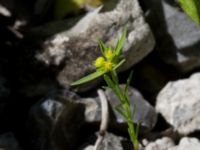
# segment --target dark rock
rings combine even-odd
[[[0,117],[1,121],[3,117],[4,118],[6,106],[8,102],[7,103],[7,99],[10,94],[10,89],[8,87],[7,88],[5,84],[7,83],[7,80],[1,76],[0,77]],[[2,122],[1,124],[3,124]]]
[[[81,99],[73,93],[69,92],[60,93],[56,93],[43,100],[38,103],[31,109],[28,123],[28,127],[31,137],[30,141],[32,141],[30,144],[33,149],[42,150],[64,150],[68,149],[69,150],[76,149],[82,137],[87,137],[90,131],[83,135],[85,131],[81,129],[85,124],[94,120],[95,114],[97,110],[97,104],[91,99]]]
[[[19,144],[18,143],[15,137],[12,133],[6,133],[1,135],[0,136],[0,149],[3,150],[20,150]]]
[[[164,68],[164,66],[159,62],[158,61],[159,65],[161,66],[157,66],[157,61],[156,64],[152,63],[152,60],[148,59],[146,59],[138,64],[134,69],[133,80],[132,82],[134,86],[135,87],[140,90],[144,97],[148,97],[148,101],[153,105],[155,104],[155,100],[158,93],[165,85],[168,82],[172,75],[175,76],[177,75],[174,73],[172,73],[172,69],[169,70]]]
[[[183,12],[178,4],[176,0],[150,0],[146,1],[144,0],[140,0],[143,5],[143,7],[146,11],[147,22],[149,23],[155,35],[157,43],[156,50],[161,59],[168,64],[172,65],[177,68],[181,71],[186,72],[190,71],[195,68],[200,67],[200,62],[199,58],[200,54],[199,47],[200,49],[200,27],[187,15]]]
[[[6,82],[7,82],[5,78],[1,76],[0,77],[0,98],[7,97],[10,93],[10,92],[9,88],[5,86]],[[1,103],[1,99],[0,101]]]

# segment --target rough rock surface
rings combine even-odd
[[[113,134],[109,133],[106,133],[106,134],[102,142],[99,147],[99,150],[124,150],[123,141],[125,142],[127,140],[122,137],[118,136],[117,136]],[[82,150],[94,150],[94,146],[92,145],[90,145],[86,147]],[[126,150],[131,150],[132,148],[131,149],[131,144],[129,144],[131,143],[127,144]]]
[[[42,63],[46,66],[53,66],[58,68],[56,77],[59,84],[63,86],[68,88],[71,82],[78,79],[87,74],[94,71],[92,63],[95,59],[100,53],[98,46],[98,39],[102,39],[104,41],[108,44],[114,47],[124,28],[127,27],[128,31],[127,39],[124,46],[123,51],[123,56],[126,60],[127,63],[125,63],[121,70],[125,70],[129,68],[136,63],[142,59],[151,52],[154,46],[154,39],[150,29],[148,25],[144,20],[143,14],[137,1],[138,0],[120,0],[114,9],[109,11],[101,12],[101,7],[92,12],[88,14],[80,20],[70,29],[64,32],[62,32],[49,39],[44,42],[43,49],[37,52],[35,56],[37,60]],[[92,86],[85,88],[82,89],[86,90]]]
[[[169,149],[170,150],[189,150],[187,149],[194,150],[199,150],[200,146],[200,141],[198,139],[194,138],[191,138],[185,137],[181,139],[178,145]]]
[[[150,131],[153,128],[157,121],[157,115],[155,110],[143,97],[140,93],[140,92],[135,89],[131,87],[129,87],[129,94],[130,100],[132,107],[132,112],[134,107],[134,102],[136,106],[136,111],[135,118],[133,118],[133,119],[135,123],[139,123],[141,125],[141,129],[140,132],[142,133],[146,133]],[[119,125],[117,126],[122,129],[122,126],[126,125],[126,123],[121,115],[116,111],[114,107],[119,104],[120,104],[118,99],[110,89],[107,89],[106,92],[105,92],[109,102],[110,102],[110,106],[111,106],[114,113],[117,121]],[[121,85],[122,90],[124,86],[125,85]],[[125,130],[127,133],[127,130],[125,126]],[[121,124],[121,127],[120,125]]]
[[[147,21],[150,25],[155,35],[157,44],[156,46],[156,50],[161,58],[167,63],[172,65],[185,72],[187,72],[197,67],[200,67],[200,62],[199,58],[200,54],[199,47],[200,49],[200,28],[189,16],[185,14],[185,12],[181,10],[180,6],[176,0],[147,0],[141,0],[146,10]]]
[[[171,138],[165,137],[162,138],[157,140],[153,142],[150,142],[145,148],[145,150],[189,150],[187,149],[194,150],[199,150],[200,144],[199,140],[196,138],[183,137],[180,141],[178,145],[175,146],[174,142]]]
[[[200,97],[199,93],[200,89],[200,73],[195,73],[189,78],[176,81],[170,82],[164,87],[158,95],[157,98],[156,106],[156,110],[161,113],[166,120],[168,122],[173,126],[175,130],[182,134],[188,134],[197,130],[200,130],[199,121],[200,123]]]
[[[150,142],[145,148],[145,150],[169,150],[169,148],[174,147],[174,143],[173,140],[167,137],[162,137],[164,138],[159,139],[154,142]]]

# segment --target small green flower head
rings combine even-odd
[[[114,63],[110,61],[106,61],[104,64],[103,68],[105,72],[111,71],[115,65]]]
[[[108,60],[112,60],[114,58],[114,54],[112,50],[110,49],[109,49],[105,52],[105,56]]]
[[[98,57],[95,61],[95,62],[94,64],[96,68],[100,68],[103,67],[104,63],[105,63],[105,59],[102,57]]]
[[[103,57],[98,57],[95,61],[94,66],[95,66],[97,70],[102,70],[100,71],[108,72],[110,71],[114,68],[115,64],[113,61],[114,55],[113,51],[109,48],[110,49],[105,50],[104,56],[105,56],[105,58]]]

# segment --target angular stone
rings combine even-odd
[[[130,86],[128,90],[129,92],[130,99],[131,105],[131,110],[133,113],[134,104],[136,105],[136,109],[135,118],[133,118],[133,120],[135,123],[139,123],[141,128],[140,132],[144,134],[145,133],[149,132],[154,126],[156,123],[157,119],[157,115],[155,110],[143,97],[140,93],[140,92],[135,89],[131,87]],[[105,92],[111,107],[116,119],[118,125],[116,127],[121,129],[122,131],[124,126],[124,129],[127,133],[127,126],[126,128],[127,123],[126,122],[120,114],[116,111],[114,107],[119,104],[120,104],[120,101],[118,99],[111,90],[112,89],[107,89]],[[124,86],[125,85],[121,85],[122,90]]]
[[[200,67],[200,59],[199,61],[200,53],[199,49],[200,47],[200,26],[195,23],[185,12],[181,10],[180,6],[176,0],[147,0],[149,1],[144,0],[140,0],[146,10],[147,21],[150,25],[156,38],[157,43],[156,50],[159,56],[168,64],[172,65],[177,68],[184,72],[188,72],[195,68]]]
[[[156,108],[157,111],[161,113],[168,123],[169,123],[173,126],[175,130],[182,134],[188,134],[200,129],[199,123],[200,121],[200,97],[199,93],[200,89],[200,73],[194,73],[190,78],[186,79],[181,79],[177,81],[169,82],[160,92],[157,97]]]
[[[194,150],[199,150],[200,145],[200,141],[196,138],[193,138],[185,137],[181,139],[178,145],[174,147],[169,149],[170,150],[189,150],[187,149]]]
[[[162,137],[164,138],[159,139],[154,142],[150,142],[145,148],[145,150],[169,150],[172,146],[173,148],[175,144],[174,144],[173,140],[167,137]]]
[[[122,0],[117,3],[116,7],[112,10],[101,12],[101,8],[96,9],[95,11],[91,12],[84,17],[80,20],[70,29],[57,34],[53,37],[45,41],[41,50],[36,52],[35,56],[37,61],[41,63],[46,66],[54,66],[57,72],[55,77],[60,85],[69,88],[71,82],[80,78],[94,71],[93,61],[100,55],[100,51],[98,47],[98,39],[101,39],[113,47],[114,47],[124,28],[127,27],[128,31],[127,39],[124,45],[123,52],[123,56],[126,60],[126,62],[120,70],[125,70],[129,68],[138,62],[151,52],[155,44],[153,36],[150,29],[148,25],[145,21],[141,10],[137,0]],[[81,89],[85,91],[95,86],[97,81],[92,84],[85,86]]]

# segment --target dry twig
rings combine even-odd
[[[98,90],[98,94],[101,102],[102,113],[101,118],[100,130],[99,131],[97,140],[94,147],[94,150],[98,150],[99,146],[103,140],[104,136],[105,136],[108,124],[109,111],[108,110],[108,103],[105,95],[103,91],[104,90],[99,89],[101,90]]]

